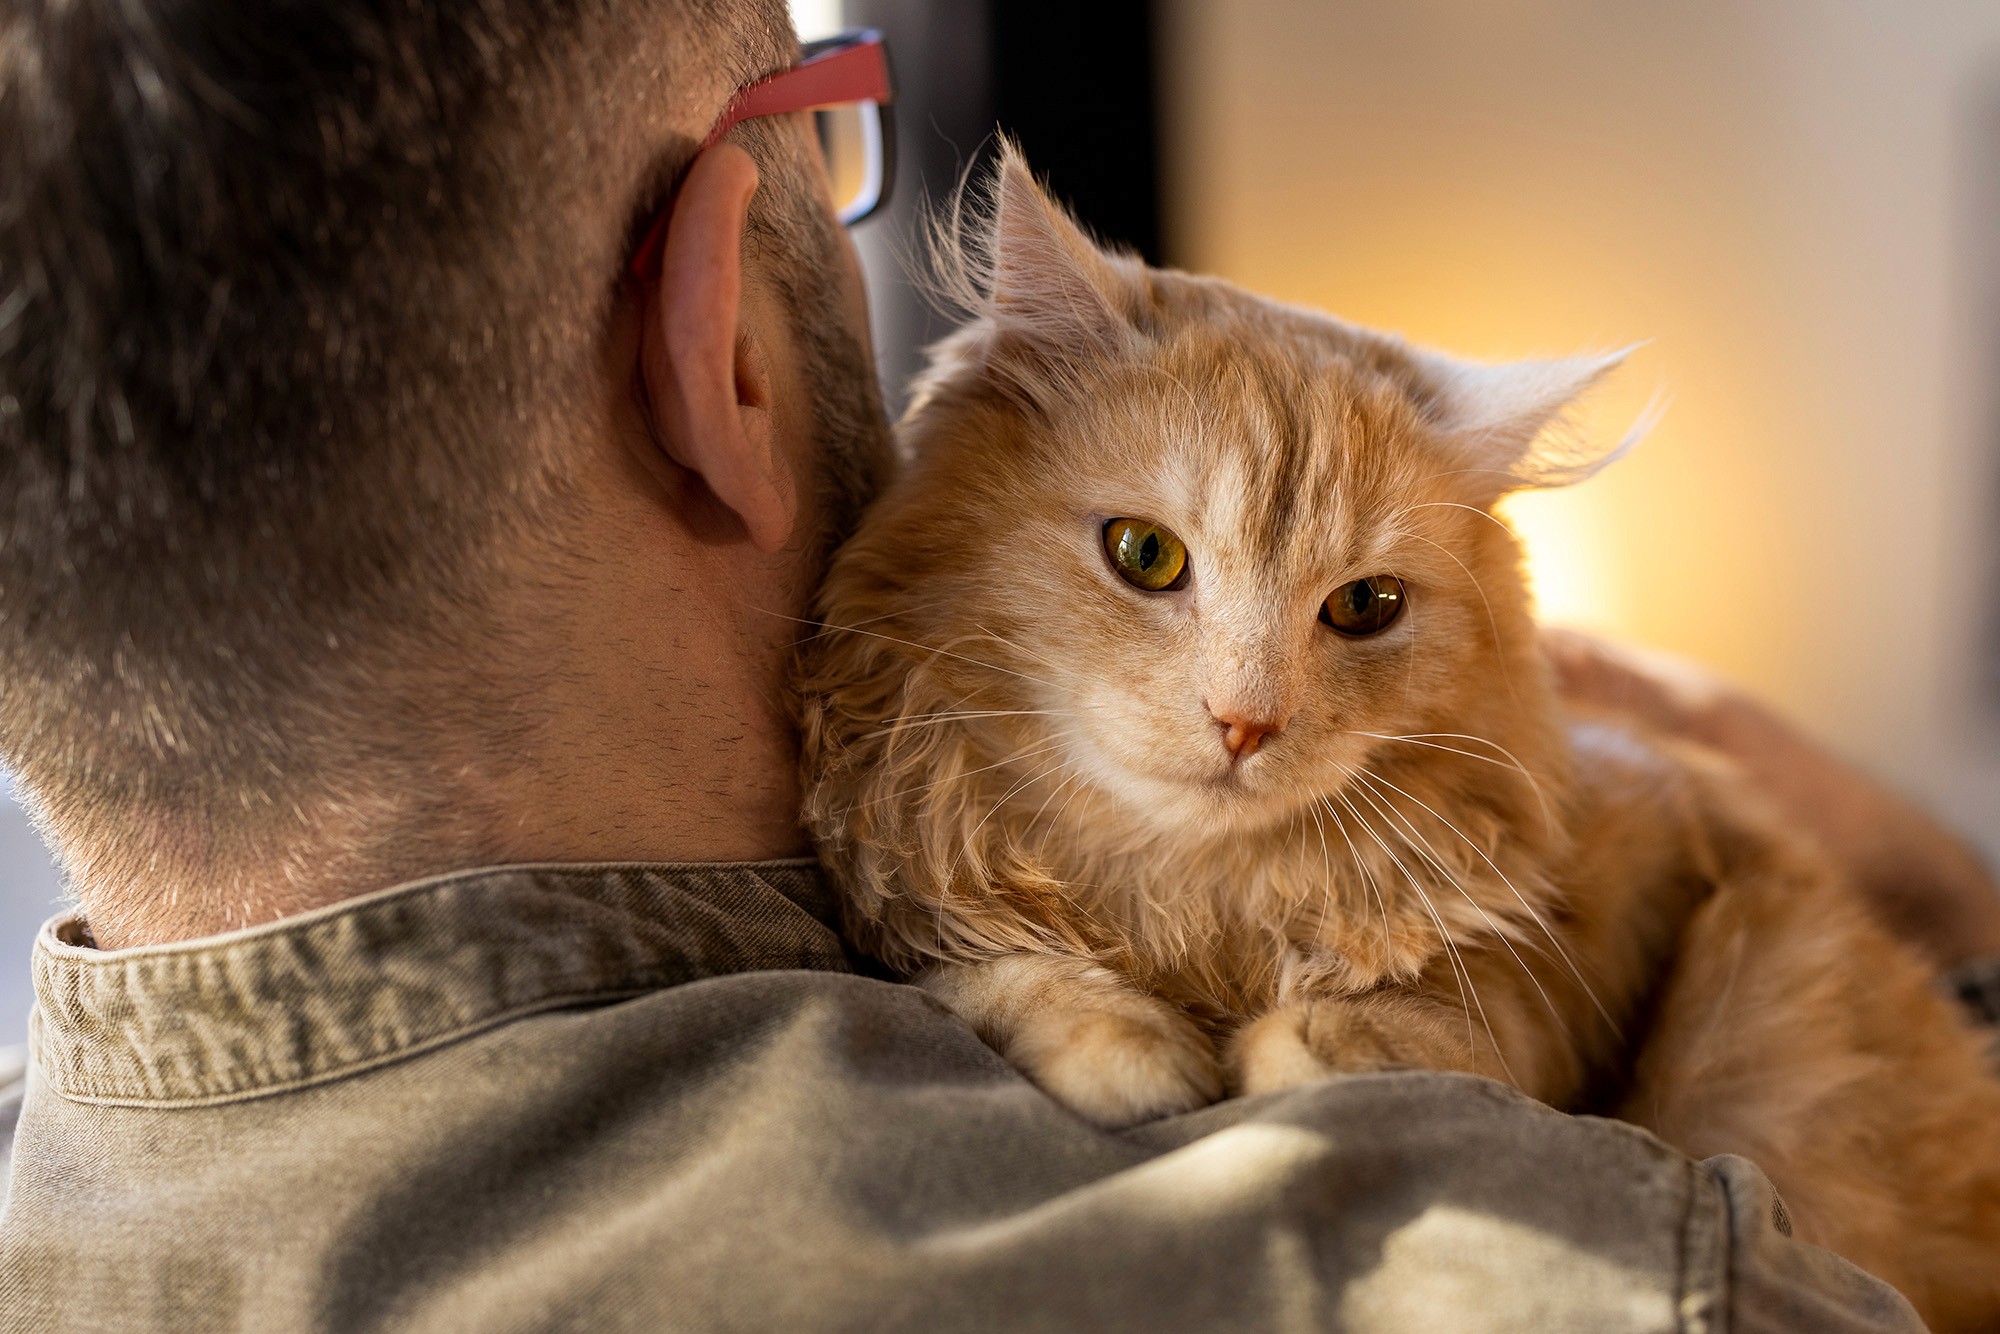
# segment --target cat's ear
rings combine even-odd
[[[932,230],[933,280],[940,296],[974,318],[933,350],[931,366],[914,386],[916,402],[960,375],[980,375],[1031,403],[1065,397],[1073,387],[1076,372],[1088,364],[1115,361],[1134,354],[1142,337],[1138,323],[1147,307],[1148,278],[1137,258],[1104,250],[1043,189],[1012,142],[1002,138],[995,167],[979,182],[962,188]]]
[[[1571,430],[1567,414],[1579,398],[1622,363],[1639,344],[1606,354],[1490,365],[1465,362],[1429,353],[1414,354],[1424,388],[1425,412],[1452,444],[1472,488],[1494,499],[1516,489],[1563,487],[1584,480],[1629,451],[1652,425],[1651,412],[1612,447],[1595,447]]]
[[[992,232],[988,244],[988,311],[997,326],[1046,349],[1096,352],[1114,356],[1125,350],[1135,331],[1128,317],[1131,261],[1104,252],[1036,180],[1015,144],[1003,140],[993,186]]]

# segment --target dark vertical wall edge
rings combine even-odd
[[[1015,135],[1032,164],[1096,235],[1159,263],[1162,228],[1155,60],[1155,4],[1146,0],[847,0],[846,23],[883,29],[888,38],[896,82],[897,185],[890,207],[854,233],[867,270],[878,362],[891,410],[901,410],[907,381],[922,365],[921,349],[949,330],[953,320],[932,308],[920,289],[924,203],[948,197],[970,166],[991,154],[996,128]]]
[[[1154,57],[1154,6],[1150,0],[1007,0],[990,8],[994,119],[1020,140],[1028,160],[1101,238],[1135,249],[1152,263],[1160,262],[1160,198]]]

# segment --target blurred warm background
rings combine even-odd
[[[1594,429],[1617,435],[1658,391],[1671,398],[1666,417],[1638,453],[1583,488],[1514,502],[1545,615],[1692,656],[1757,689],[1841,751],[1928,803],[2000,857],[2000,7],[1987,0],[1695,0],[1671,5],[1608,5],[1582,0],[898,0],[801,0],[793,7],[805,36],[864,21],[888,31],[899,78],[899,202],[889,218],[863,226],[885,378],[898,383],[937,324],[906,283],[916,195],[948,188],[997,122],[1007,124],[1094,226],[1152,256],[1471,355],[1502,358],[1650,342],[1588,410]],[[25,1032],[27,939],[57,897],[54,875],[15,809],[0,822],[0,1044]]]
[[[1181,0],[1162,15],[1162,134],[1168,250],[1175,262],[1447,348],[1497,358],[1653,341],[1593,404],[1589,420],[1614,439],[1660,389],[1672,398],[1665,420],[1637,453],[1583,488],[1514,501],[1544,614],[1691,655],[1758,689],[1841,749],[1942,810],[2000,854],[2000,731],[1996,731],[2000,598],[2000,92],[2000,7],[1987,0],[1702,0],[1666,5],[1605,5],[1579,0],[1405,0],[1390,6],[1317,0]]]

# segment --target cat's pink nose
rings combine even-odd
[[[1226,709],[1219,712],[1211,708],[1211,715],[1224,730],[1224,745],[1235,760],[1246,759],[1257,751],[1265,737],[1281,729],[1282,723],[1249,717]]]

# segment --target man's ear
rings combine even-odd
[[[641,347],[642,372],[656,436],[674,462],[700,476],[717,499],[740,519],[754,544],[765,551],[778,551],[790,540],[798,505],[791,473],[778,451],[774,428],[772,371],[765,354],[742,323],[743,241],[749,205],[760,180],[755,163],[740,146],[724,142],[700,154],[690,166],[672,205],[657,273],[651,275]]]

